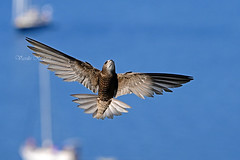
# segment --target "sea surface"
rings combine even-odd
[[[0,7],[0,74],[0,160],[20,160],[19,149],[29,137],[36,139],[37,144],[41,146],[39,83],[39,64],[38,59],[34,58],[27,46],[25,37],[29,37],[49,45],[80,60],[89,62],[95,67],[100,69],[106,60],[111,59],[115,61],[117,73],[123,73],[128,71],[141,72],[157,72],[182,74],[194,76],[194,80],[180,88],[173,89],[173,92],[151,98],[141,99],[134,95],[126,95],[118,98],[133,107],[127,113],[113,119],[97,120],[86,114],[73,103],[70,94],[85,93],[92,94],[89,90],[76,82],[68,83],[57,77],[51,71],[50,80],[53,142],[60,149],[67,141],[77,139],[81,147],[81,160],[95,160],[99,157],[114,157],[119,160],[240,160],[240,36],[240,0],[203,0],[199,1],[185,0],[121,0],[117,1],[111,0],[64,1],[62,0],[54,1],[40,0],[31,2],[37,6],[41,6],[47,3],[53,7],[53,21],[48,27],[22,31],[16,30],[12,24],[12,17],[11,0],[2,0]]]

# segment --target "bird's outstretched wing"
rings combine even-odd
[[[134,93],[134,94],[143,99],[144,99],[144,96],[151,97],[153,97],[154,93],[157,94],[163,94],[163,91],[168,92],[173,92],[168,88],[174,88],[182,86],[182,84],[186,83],[194,79],[190,76],[180,75],[175,74],[159,73],[136,73],[128,72],[121,74],[117,74],[118,78],[118,88],[116,96],[117,97],[122,95]]]
[[[30,38],[26,38],[26,39],[29,43],[33,45],[34,46],[28,46],[28,49],[29,48],[35,52],[36,53],[33,53],[36,57],[40,57],[40,63],[47,65],[49,70],[54,71],[56,76],[63,78],[64,81],[77,81],[79,82],[89,89],[95,93],[98,91],[98,75],[100,71],[87,62],[83,62],[63,53],[57,50],[37,41]]]

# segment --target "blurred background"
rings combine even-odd
[[[185,74],[193,76],[195,80],[179,88],[173,89],[174,93],[166,93],[162,96],[157,96],[143,100],[134,95],[130,95],[119,97],[120,100],[132,106],[128,113],[113,119],[97,120],[86,114],[73,103],[70,94],[85,93],[92,92],[76,82],[68,83],[50,73],[50,82],[52,130],[52,138],[55,148],[61,148],[67,141],[78,140],[80,153],[79,159],[86,160],[94,160],[100,157],[107,157],[104,159],[131,160],[161,159],[168,160],[210,160],[214,159],[223,160],[240,160],[240,154],[240,90],[240,63],[240,0],[204,0],[198,1],[185,0],[181,1],[173,0],[127,0],[115,1],[111,0],[63,1],[33,0],[31,4],[41,7],[46,4],[52,8],[52,18],[46,26],[33,29],[17,29],[13,22],[14,18],[12,7],[13,1],[1,1],[0,10],[1,19],[0,24],[0,68],[1,72],[0,85],[0,158],[10,160],[20,160],[20,148],[30,136],[34,138],[37,146],[41,146],[40,90],[39,63],[27,47],[26,36],[42,42],[81,60],[90,62],[93,66],[100,69],[105,61],[109,59],[115,60],[117,73],[129,71],[142,72],[159,72]]]

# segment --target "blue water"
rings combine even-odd
[[[240,160],[240,154],[240,73],[240,44],[240,1],[236,0],[225,1],[221,0],[182,1],[172,0],[123,0],[119,1],[107,0],[96,1],[92,0],[84,1],[51,1],[43,0],[35,3],[40,5],[49,2],[53,7],[54,11],[53,24],[46,28],[22,32],[15,30],[11,23],[11,2],[6,0],[1,2],[0,9],[1,18],[0,25],[0,67],[1,71],[0,86],[0,159],[19,160],[19,148],[28,137],[35,137],[40,146],[39,93],[38,61],[33,58],[25,40],[26,36],[36,39],[81,60],[90,62],[94,66],[100,69],[104,62],[109,59],[115,60],[118,73],[129,71],[142,72],[164,72],[185,74],[194,76],[194,80],[180,88],[174,89],[174,93],[168,93],[143,100],[132,94],[118,98],[133,107],[128,113],[110,120],[97,120],[86,114],[73,103],[70,94],[77,93],[92,93],[79,83],[66,83],[51,73],[51,90],[53,129],[53,140],[56,145],[61,146],[65,140],[74,138],[80,141],[82,148],[81,159],[86,160],[93,160],[100,156],[113,157],[123,160],[143,160],[152,159],[175,160]]]

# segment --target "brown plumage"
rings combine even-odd
[[[156,94],[163,94],[163,91],[168,92],[173,92],[168,88],[174,88],[179,87],[193,79],[191,76],[180,75],[176,74],[158,73],[139,73],[129,72],[118,74],[116,74],[115,69],[115,64],[113,60],[109,60],[105,62],[101,71],[95,68],[87,62],[83,62],[63,53],[44,44],[30,38],[25,39],[34,46],[27,46],[36,53],[32,53],[41,59],[40,63],[47,65],[49,70],[54,71],[56,75],[64,80],[69,82],[76,81],[82,84],[89,89],[95,93],[99,92],[98,95],[90,94],[73,94],[72,96],[78,98],[72,101],[81,105],[77,106],[85,110],[86,111],[83,112],[93,114],[93,117],[99,119],[99,118],[103,119],[106,117],[113,119],[113,115],[121,115],[122,112],[129,112],[125,109],[132,107],[114,98],[122,95],[134,93],[134,94],[143,99],[145,96],[152,97]]]

